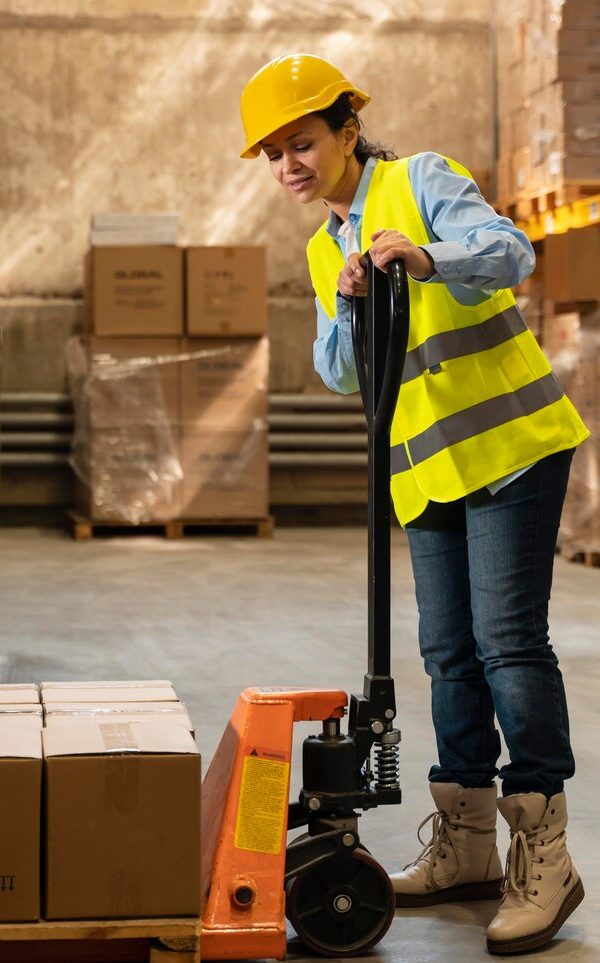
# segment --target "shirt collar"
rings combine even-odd
[[[373,173],[378,162],[377,158],[369,157],[366,162],[353,200],[350,208],[348,220],[355,227],[361,219],[363,215],[366,197]],[[338,234],[342,221],[334,211],[330,210],[326,230],[329,235],[335,238]]]

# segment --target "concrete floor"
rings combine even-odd
[[[176,542],[143,536],[74,543],[58,531],[0,529],[0,600],[3,628],[0,640],[0,681],[170,678],[190,710],[205,763],[210,759],[238,693],[248,685],[321,685],[360,691],[365,665],[365,533],[360,529],[279,529],[272,540],[227,537],[191,538]],[[596,852],[598,772],[600,765],[597,713],[599,682],[600,571],[557,560],[552,608],[553,635],[567,683],[578,772],[567,788],[570,810],[569,845],[587,889],[587,899],[546,950],[526,956],[530,961],[600,961],[600,919],[596,910],[600,868]],[[402,533],[395,531],[393,554],[394,673],[401,726],[403,806],[368,813],[361,821],[361,837],[374,854],[390,871],[416,856],[415,826],[433,809],[425,777],[435,752],[429,714],[428,685],[417,654],[415,605],[407,550]],[[490,960],[484,948],[484,927],[494,913],[494,904],[484,902],[399,912],[387,937],[368,958],[399,963],[421,963]],[[295,760],[292,793],[299,787],[298,751]],[[505,849],[508,835],[502,825],[499,844]],[[289,953],[296,959],[304,958],[292,942]],[[298,750],[311,725],[295,739]]]

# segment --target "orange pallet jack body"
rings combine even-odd
[[[286,916],[307,948],[324,956],[358,956],[377,944],[394,917],[395,897],[388,875],[360,843],[357,811],[401,802],[398,766],[399,731],[393,727],[396,714],[394,684],[390,674],[390,459],[389,432],[399,390],[408,337],[408,286],[403,262],[389,264],[387,275],[375,270],[367,255],[369,298],[352,300],[352,334],[359,382],[368,426],[369,523],[368,554],[368,666],[362,694],[349,697],[341,689],[247,688],[240,696],[202,785],[202,955],[204,959],[283,959],[286,954]],[[320,720],[322,731],[304,740],[302,787],[298,802],[289,803],[290,770],[294,722]],[[303,827],[304,833],[286,845],[288,830]],[[339,728],[349,705],[347,734]]]
[[[318,691],[249,688],[240,695],[214,758],[204,780],[202,797],[203,891],[206,895],[202,919],[202,956],[207,959],[283,959],[286,954],[285,892],[283,884],[285,864],[293,722],[342,717],[348,696],[342,691]]]

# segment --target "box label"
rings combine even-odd
[[[234,843],[236,848],[275,855],[280,853],[283,841],[283,833],[286,814],[290,766],[283,753],[277,750],[272,751],[256,747],[244,759]]]

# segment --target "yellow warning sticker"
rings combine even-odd
[[[235,833],[235,846],[240,849],[277,855],[281,851],[287,804],[290,763],[276,758],[279,754],[267,753],[263,750],[255,751],[244,758],[241,786]]]

